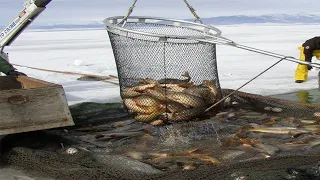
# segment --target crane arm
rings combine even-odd
[[[50,0],[26,0],[24,3],[24,8],[9,24],[0,31],[0,43],[1,53],[2,55],[3,48],[10,45],[38,16],[39,15],[45,10],[47,4],[48,4],[52,1]]]

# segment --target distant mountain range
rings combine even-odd
[[[280,14],[267,15],[253,16],[244,15],[228,16],[222,16],[207,18],[202,18],[203,23],[213,25],[226,25],[249,24],[262,24],[266,23],[285,24],[320,24],[320,13],[316,13],[312,14],[300,14],[296,15]],[[67,23],[63,24],[47,24],[39,25],[35,23],[30,25],[29,29],[67,29],[88,28],[92,28],[97,29],[95,28],[103,29],[104,25],[102,21],[101,22],[97,21],[91,21],[93,22],[88,22],[76,24]],[[194,21],[194,19],[184,19],[190,21]]]
[[[234,16],[224,16],[208,18],[204,18],[202,19],[203,23],[208,24],[222,25],[241,24],[265,23],[289,24],[316,24],[320,24],[320,14],[302,14],[296,15],[278,14],[274,14],[276,15],[271,15],[251,16],[242,15]],[[191,20],[192,22],[192,19],[188,19]]]

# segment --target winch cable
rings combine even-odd
[[[202,24],[204,23],[202,21],[195,11],[195,9],[189,4],[187,0],[184,0],[185,3],[191,12],[194,16],[195,18],[194,22],[200,22]]]
[[[124,17],[117,25],[122,24],[120,23],[124,23],[122,26],[126,25],[125,24],[124,22],[128,20],[127,19],[131,14],[132,13],[136,3],[137,3],[137,0],[134,0],[133,4],[131,5],[127,13]]]
[[[282,58],[278,61],[266,69],[250,80],[241,86],[237,89],[232,92],[226,96],[224,97],[213,105],[206,109],[205,112],[209,111],[210,110],[222,102],[223,102],[229,97],[238,91],[242,88],[247,85],[254,80],[266,72],[271,69],[276,65],[287,58],[292,58],[290,57],[286,57]]]
[[[123,23],[123,25],[121,26],[123,26],[127,23],[124,23],[128,20],[127,19],[132,13],[137,2],[137,0],[134,0],[132,4],[129,8],[127,13],[121,21],[116,24],[118,25]],[[195,9],[189,4],[187,0],[183,0],[187,6],[188,8],[195,18],[194,22],[200,22],[202,25],[203,23],[200,18],[195,11]]]

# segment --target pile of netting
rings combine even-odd
[[[159,126],[155,126],[134,120],[124,109],[122,104],[108,104],[86,103],[75,105],[70,107],[76,125],[72,127],[10,135],[3,138],[1,142],[1,160],[3,165],[24,170],[32,177],[48,178],[61,180],[136,179],[291,179],[320,179],[320,146],[319,119],[320,105],[301,103],[240,92],[231,95],[231,103],[207,119],[198,119]],[[223,90],[223,94],[229,94],[233,90]]]

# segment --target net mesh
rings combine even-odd
[[[161,126],[155,126],[134,120],[123,108],[120,104],[84,103],[69,107],[77,125],[68,128],[26,133],[6,136],[2,141],[2,164],[27,171],[31,176],[65,180],[81,179],[235,179],[319,179],[320,175],[319,162],[320,139],[318,130],[319,120],[314,114],[320,107],[313,106],[311,110],[308,104],[300,104],[296,102],[261,96],[238,91],[232,97],[233,103],[223,109],[214,116],[205,120],[198,120]],[[280,112],[265,110],[265,106],[288,107]],[[305,108],[309,109],[309,114],[297,116],[296,110],[302,112]],[[101,113],[107,115],[103,121],[95,116]],[[233,90],[223,90],[223,94],[227,94]]]
[[[202,43],[192,39],[173,38],[169,37],[162,41],[159,37],[122,31],[110,27],[108,32],[115,57],[120,85],[121,96],[128,111],[138,120],[146,122],[151,122],[155,120],[172,121],[188,120],[196,115],[203,113],[205,109],[214,103],[214,99],[210,102],[206,102],[205,99],[209,92],[205,92],[208,87],[202,83],[207,80],[214,89],[212,97],[221,93],[218,78],[216,56],[216,45],[211,43]],[[129,22],[125,23],[125,29],[155,34],[182,37],[180,36],[198,37],[203,36],[203,32],[190,28],[165,24]],[[187,115],[176,117],[179,111]],[[188,90],[184,90],[183,87],[188,87]],[[182,91],[187,91],[187,93],[182,93]],[[202,89],[198,90],[201,85]]]
[[[221,89],[220,87],[216,62],[216,48],[214,44],[200,43],[194,40],[170,38],[162,40],[155,36],[147,36],[113,29],[109,34],[117,65],[120,85],[120,93],[124,103],[109,104],[85,103],[69,106],[76,126],[42,131],[8,135],[1,140],[1,165],[24,170],[32,177],[63,180],[132,179],[212,179],[241,180],[262,179],[271,180],[276,179],[301,180],[320,179],[320,105],[303,102],[291,101],[244,92],[235,92],[222,106],[204,114],[205,109],[223,97],[233,92],[233,89]],[[202,32],[192,29],[164,24],[128,22],[125,27],[132,30],[180,36],[202,36]]]

